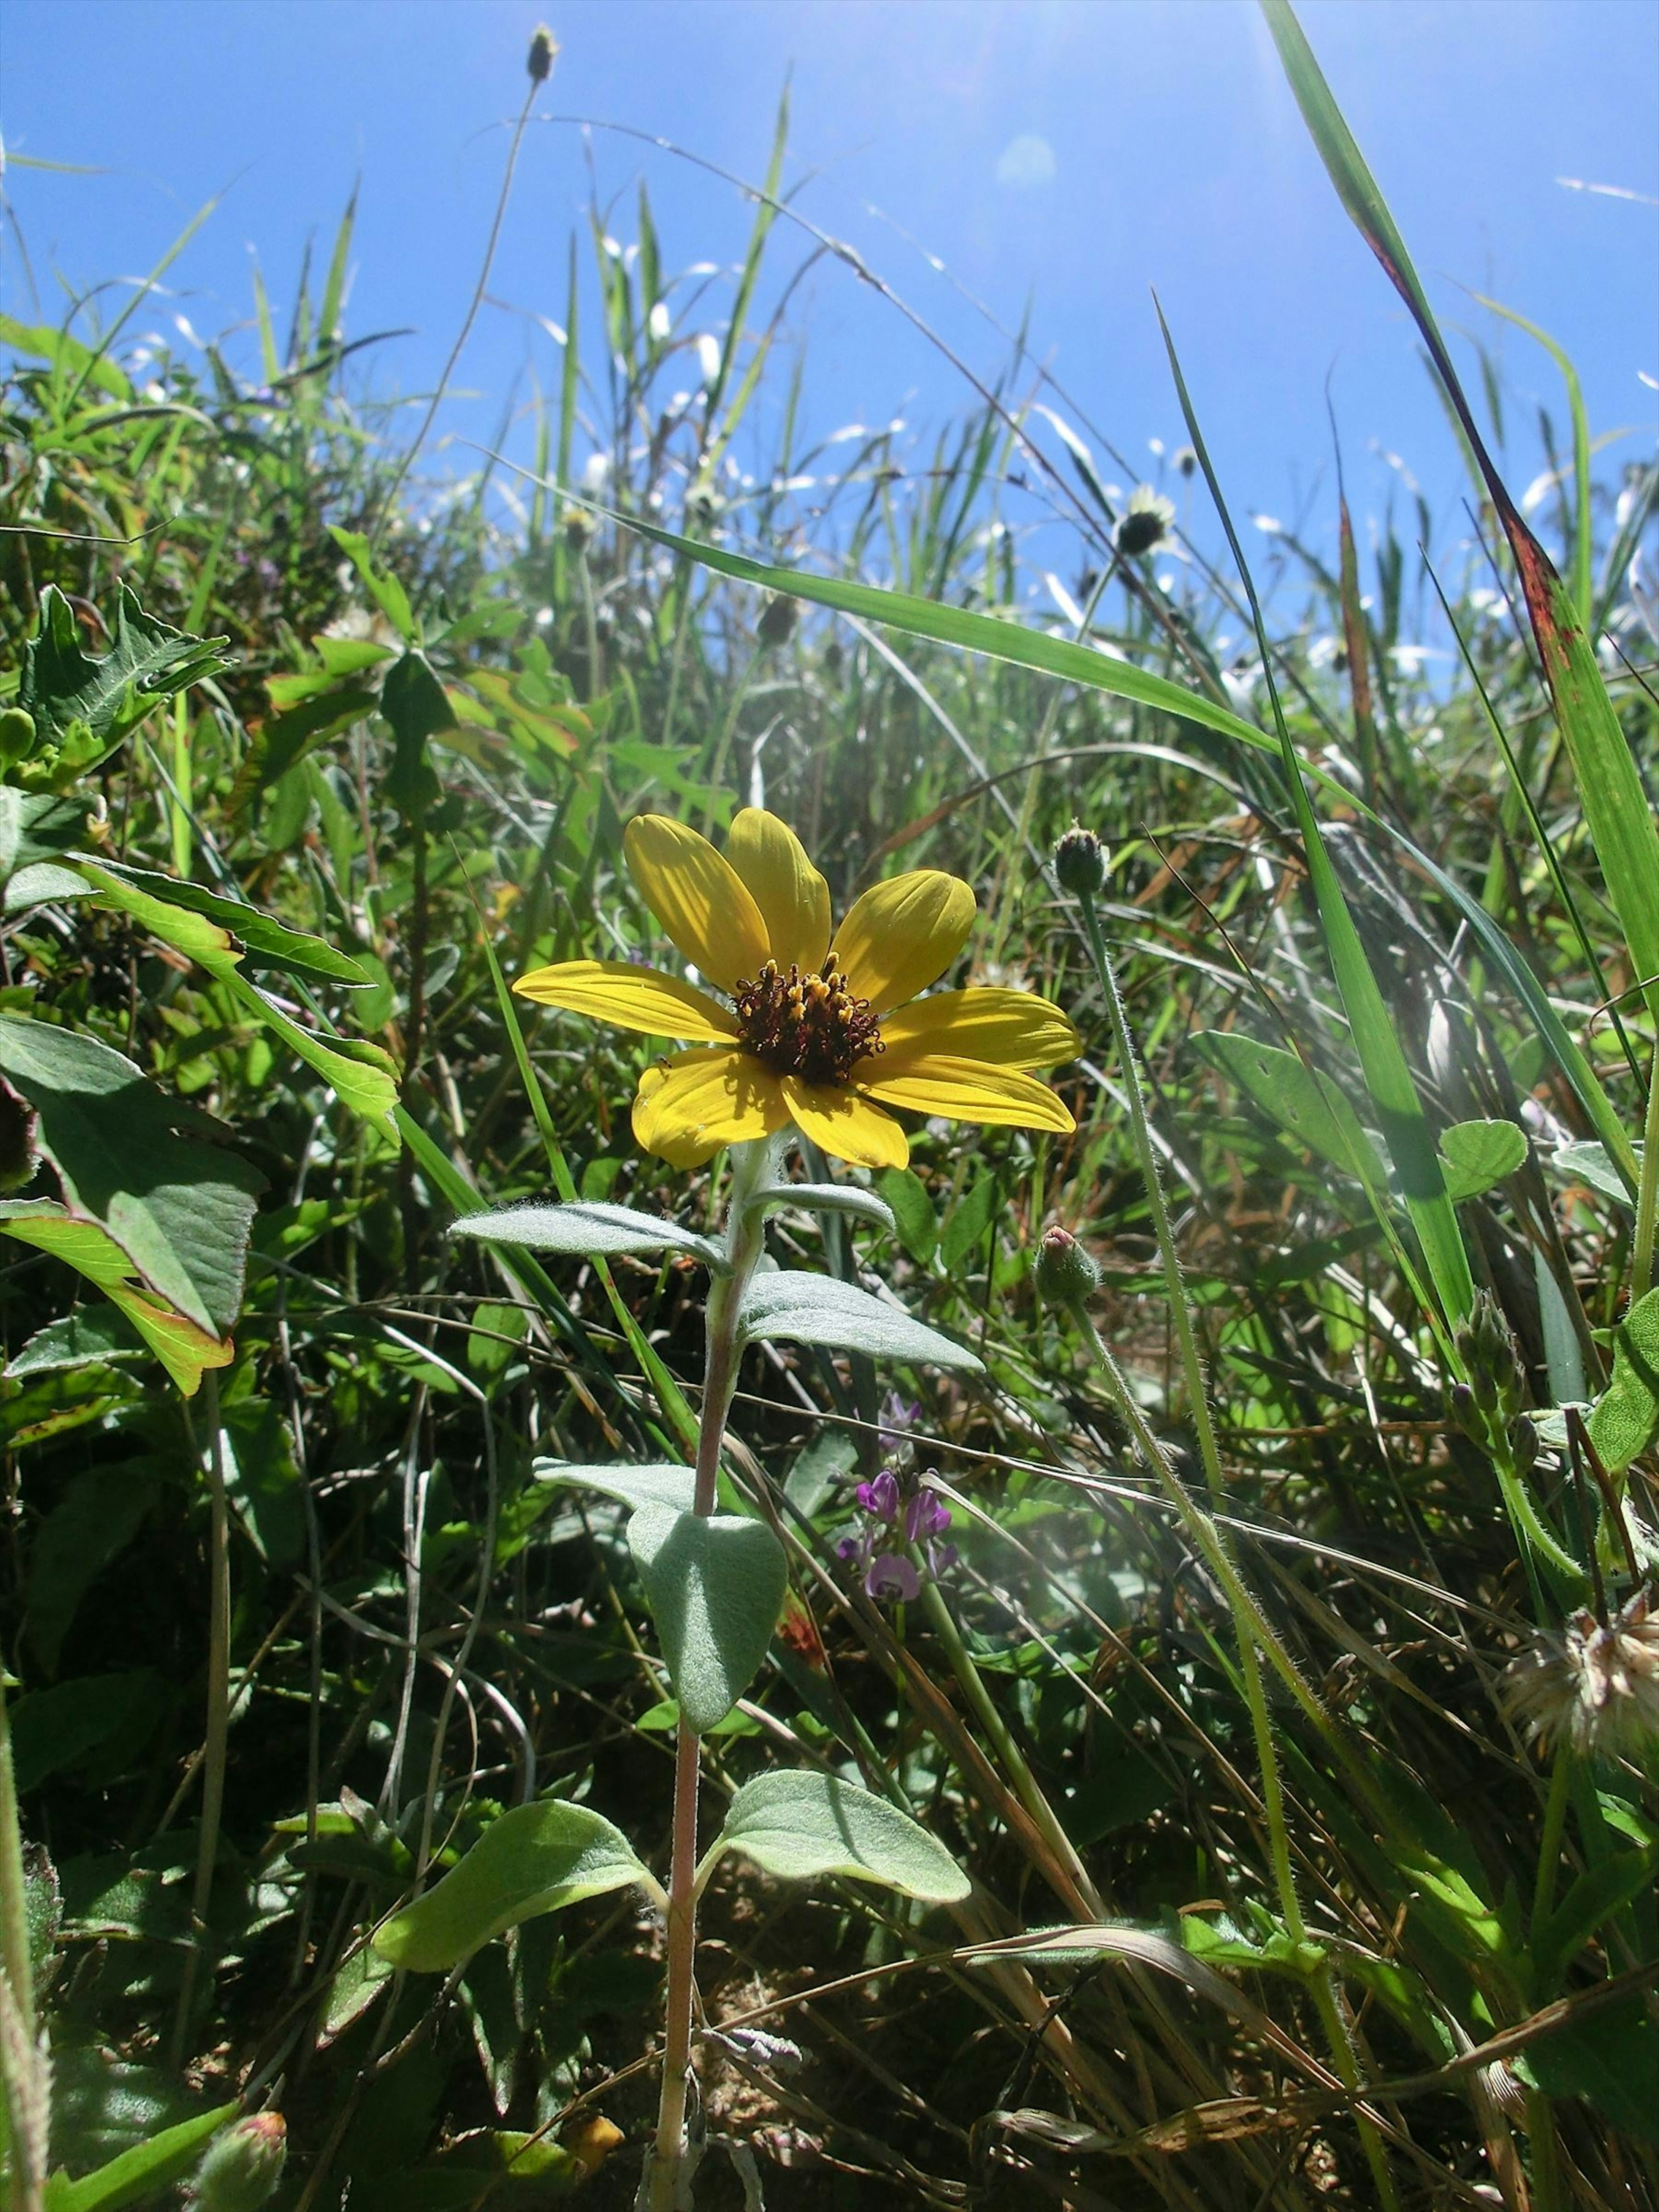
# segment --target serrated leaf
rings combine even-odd
[[[90,1305],[46,1325],[28,1339],[3,1370],[6,1379],[16,1382],[37,1374],[72,1370],[85,1365],[122,1362],[143,1356],[143,1349],[117,1312]]]
[[[929,1904],[954,1902],[969,1895],[972,1883],[942,1846],[912,1819],[884,1799],[837,1778],[814,1772],[770,1771],[740,1788],[732,1802],[724,1826],[698,1869],[700,1888],[721,1855],[736,1851],[768,1873],[786,1880],[808,1880],[830,1874],[853,1875]]]
[[[617,1888],[638,1883],[661,1903],[661,1888],[617,1827],[590,1808],[556,1800],[516,1808],[495,1819],[459,1863],[431,1890],[385,1923],[373,1938],[374,1949],[393,1965],[416,1972],[446,1972],[493,1938],[526,1920]]]
[[[1614,1473],[1623,1473],[1659,1433],[1659,1289],[1650,1291],[1632,1305],[1614,1332],[1614,1359],[1610,1383],[1593,1406],[1588,1425],[1589,1437],[1605,1468]]]
[[[263,1178],[238,1155],[179,1132],[179,1110],[127,1059],[94,1038],[48,1024],[0,1014],[0,1070],[38,1111],[40,1146],[58,1170],[70,1214],[102,1224],[150,1290],[204,1331],[216,1337],[228,1334],[240,1306],[250,1223]]]
[[[690,1512],[695,1498],[696,1479],[694,1469],[671,1463],[647,1463],[638,1465],[577,1465],[541,1459],[533,1463],[533,1474],[538,1481],[596,1492],[635,1510],[650,1504]]]
[[[137,597],[126,585],[120,586],[110,651],[100,657],[86,652],[75,610],[57,586],[48,584],[42,591],[36,632],[27,642],[15,705],[33,719],[36,735],[31,758],[14,771],[15,780],[39,791],[60,787],[105,758],[162,702],[231,664],[224,638],[203,639],[173,629],[146,613]]]
[[[872,1220],[891,1234],[897,1235],[897,1225],[892,1208],[872,1192],[851,1185],[798,1183],[768,1186],[756,1192],[749,1201],[750,1211],[771,1212],[789,1206],[817,1213],[834,1212]]]
[[[1267,1045],[1242,1033],[1211,1031],[1196,1035],[1193,1043],[1292,1138],[1346,1173],[1360,1176],[1380,1188],[1387,1181],[1382,1164],[1347,1099],[1333,1081],[1309,1069],[1295,1053]]]
[[[691,1253],[714,1269],[726,1266],[721,1248],[713,1240],[650,1213],[609,1202],[579,1201],[562,1204],[526,1204],[464,1217],[452,1224],[449,1234],[518,1245],[531,1251],[592,1255],[643,1253],[667,1249]]]
[[[62,2169],[49,2177],[45,2195],[46,2212],[121,2212],[121,2208],[148,2203],[190,2174],[200,2153],[216,2134],[236,2117],[240,2107],[234,2103],[219,2106],[168,2128],[116,2157],[90,2174],[73,2181]]]
[[[838,1279],[790,1270],[757,1277],[744,1302],[740,1324],[744,1338],[790,1340],[866,1352],[874,1356],[982,1372],[982,1364],[975,1354],[902,1311]]]
[[[1449,1126],[1440,1136],[1439,1149],[1448,1196],[1455,1202],[1479,1196],[1517,1171],[1527,1158],[1528,1142],[1524,1132],[1512,1121],[1499,1119],[1470,1121]]]
[[[762,1521],[725,1516],[700,1516],[659,1503],[639,1505],[628,1524],[627,1535],[666,1659],[676,1699],[688,1724],[700,1735],[714,1728],[732,1709],[762,1665],[783,1603],[787,1579],[786,1556],[773,1530]]]

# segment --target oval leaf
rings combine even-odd
[[[951,1903],[969,1895],[971,1881],[942,1846],[914,1820],[884,1799],[835,1777],[808,1771],[775,1771],[760,1776],[739,1790],[731,1803],[724,1826],[698,1869],[700,1888],[720,1855],[735,1850],[767,1872],[788,1880],[805,1880],[828,1874],[854,1875],[927,1903]]]
[[[1193,1040],[1200,1050],[1292,1138],[1346,1172],[1381,1188],[1387,1181],[1383,1167],[1347,1098],[1333,1082],[1309,1069],[1297,1055],[1237,1032],[1205,1032]]]
[[[741,1327],[744,1339],[769,1338],[842,1348],[901,1360],[982,1372],[982,1364],[974,1353],[899,1310],[838,1279],[798,1271],[781,1271],[757,1279],[742,1310]]]
[[[660,1887],[614,1825],[586,1807],[552,1800],[514,1808],[495,1819],[459,1863],[432,1889],[384,1923],[373,1938],[374,1949],[393,1965],[416,1972],[446,1972],[495,1936],[520,1922],[630,1884],[640,1884],[661,1901]]]
[[[1613,1473],[1623,1473],[1659,1433],[1659,1289],[1650,1291],[1632,1306],[1615,1332],[1613,1368],[1608,1387],[1595,1401],[1587,1425],[1590,1440],[1605,1467]]]
[[[1609,1196],[1628,1208],[1633,1208],[1635,1200],[1604,1145],[1598,1141],[1576,1141],[1559,1145],[1546,1158],[1555,1170],[1570,1181],[1585,1182],[1604,1195]],[[1639,1167],[1643,1149],[1639,1143],[1632,1147]]]
[[[649,1504],[690,1512],[695,1497],[696,1478],[694,1469],[672,1463],[586,1466],[544,1460],[534,1462],[533,1475],[541,1482],[594,1491],[636,1510]]]
[[[628,1538],[662,1644],[680,1712],[693,1730],[705,1734],[726,1716],[761,1666],[782,1606],[787,1586],[787,1562],[779,1540],[764,1522],[726,1516],[702,1516],[659,1504],[646,1504],[636,1510],[628,1526]]]
[[[712,1240],[648,1213],[608,1202],[532,1203],[464,1217],[452,1224],[449,1234],[514,1244],[529,1250],[591,1255],[641,1253],[666,1249],[690,1252],[712,1268],[723,1269],[726,1261],[720,1246]]]
[[[1455,1202],[1480,1195],[1517,1171],[1527,1158],[1528,1144],[1524,1132],[1512,1121],[1500,1119],[1468,1121],[1449,1127],[1440,1137],[1439,1147],[1448,1196]]]

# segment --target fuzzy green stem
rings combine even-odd
[[[1104,1905],[1050,1803],[1037,1782],[962,1639],[952,1614],[936,1582],[930,1577],[923,1583],[921,1598],[924,1611],[954,1674],[1022,1805],[1036,1824],[1077,1895],[1074,1908],[1098,1918],[1104,1917]]]
[[[1534,1941],[1553,1905],[1570,1798],[1572,1764],[1570,1755],[1558,1747],[1553,1762],[1540,1844],[1528,1939]]]
[[[1633,1304],[1652,1286],[1656,1218],[1659,1215],[1659,1048],[1656,1045],[1651,1068],[1632,1248],[1630,1303]]]
[[[24,2155],[47,2102],[39,2058],[21,1828],[9,1718],[5,1701],[6,1669],[0,1663],[0,1964],[3,1966],[11,2033],[0,2027],[0,2062],[10,2124],[10,2201],[14,2212],[39,2212],[43,2201],[45,2143],[40,2143],[37,2158]]]
[[[695,1998],[696,1906],[701,1740],[682,1715],[677,1729],[672,1835],[666,1930],[667,1978],[659,2117],[639,2198],[641,2212],[675,2212],[683,2197],[686,2118]],[[708,1304],[704,1386],[696,1464],[695,1513],[704,1518],[714,1512],[721,1447],[741,1358],[740,1315],[744,1294],[764,1248],[763,1217],[749,1207],[750,1198],[768,1180],[775,1158],[775,1143],[765,1139],[733,1147],[725,1246],[726,1267],[713,1281]]]
[[[230,1610],[228,1512],[216,1375],[209,1370],[204,1378],[210,1437],[206,1463],[210,1508],[209,1553],[210,1626],[204,1748],[202,1814],[191,1905],[192,1946],[185,1960],[172,2041],[172,2063],[176,2069],[182,2060],[201,1965],[210,1946],[209,1913],[223,1804],[229,1711],[229,1622]]]

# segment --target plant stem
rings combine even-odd
[[[171,2062],[175,2068],[181,2063],[201,1963],[210,1947],[209,1912],[223,1803],[229,1708],[229,1620],[230,1608],[228,1517],[216,1375],[210,1369],[204,1377],[210,1437],[206,1462],[210,1507],[209,1559],[210,1629],[203,1765],[203,1798],[196,1872],[191,1901],[192,1946],[185,1960],[173,2038]]]
[[[6,1669],[0,1662],[0,1961],[4,1975],[4,2019],[0,2021],[0,2065],[10,2128],[10,2201],[14,2212],[39,2212],[43,2202],[50,2106],[49,2081],[42,2065],[38,2045],[20,1820],[9,1726],[5,1701]]]
[[[694,2011],[700,1738],[681,1716],[677,1730],[672,1834],[666,1930],[667,1978],[659,2117],[638,2201],[644,2212],[674,2212],[687,2199],[685,2130]],[[769,1179],[775,1155],[773,1139],[733,1146],[725,1245],[727,1271],[714,1276],[708,1304],[703,1396],[696,1453],[694,1512],[706,1518],[715,1510],[720,1451],[741,1357],[739,1322],[744,1296],[764,1246],[763,1218],[749,1212],[748,1199]]]
[[[1659,1048],[1656,1045],[1650,1073],[1636,1218],[1632,1244],[1632,1263],[1630,1302],[1632,1306],[1652,1286],[1656,1217],[1659,1213]]]

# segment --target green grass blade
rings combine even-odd
[[[1408,307],[1471,448],[1515,558],[1557,722],[1572,763],[1586,823],[1626,938],[1632,965],[1655,1020],[1659,1022],[1659,832],[1631,750],[1570,593],[1516,507],[1486,448],[1425,293],[1385,203],[1342,117],[1288,0],[1260,0],[1299,106],[1340,198]]]
[[[1571,551],[1571,591],[1580,621],[1593,632],[1594,613],[1592,566],[1593,540],[1591,509],[1591,443],[1581,382],[1575,366],[1565,349],[1536,324],[1486,295],[1474,294],[1476,301],[1528,335],[1551,355],[1562,374],[1567,394],[1572,428],[1574,459],[1574,533]]]
[[[1446,1192],[1437,1147],[1384,1000],[1367,957],[1314,813],[1273,679],[1267,638],[1258,596],[1222,493],[1160,307],[1159,320],[1187,428],[1249,599],[1273,708],[1286,783],[1294,804],[1327,947],[1369,1091],[1447,1323],[1461,1321],[1472,1307],[1474,1287],[1454,1207]]]
[[[317,332],[319,347],[327,349],[341,334],[340,322],[358,198],[358,186],[355,185],[337,229],[320,307]]]

